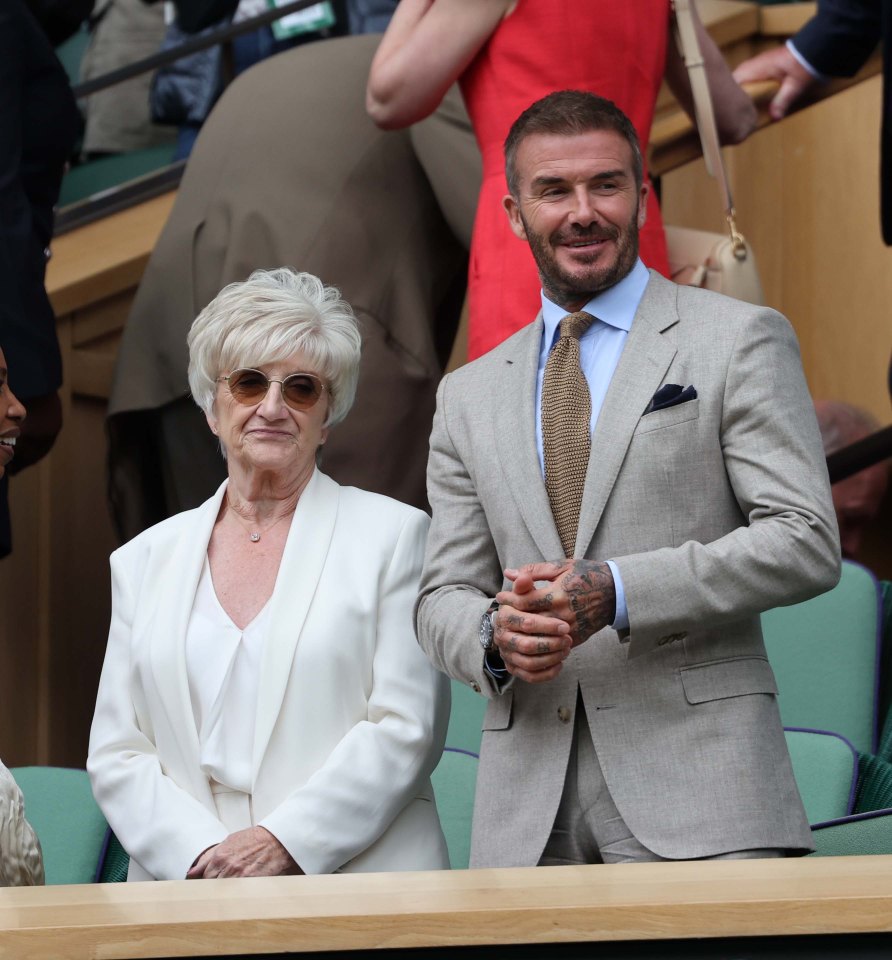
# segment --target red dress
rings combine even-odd
[[[469,359],[478,357],[530,322],[540,308],[538,275],[530,248],[512,234],[501,202],[507,191],[504,173],[503,143],[515,118],[532,103],[554,90],[580,88],[611,99],[631,118],[645,152],[664,67],[670,12],[670,0],[640,0],[619,3],[611,0],[520,0],[516,9],[501,24],[459,80],[483,158],[483,178],[473,234],[469,272]],[[648,198],[648,217],[640,236],[640,255],[645,264],[669,275],[662,223],[654,194]]]

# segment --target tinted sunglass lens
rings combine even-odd
[[[311,376],[303,374],[296,374],[286,378],[283,386],[285,399],[288,404],[299,409],[303,409],[313,406],[320,397],[322,390],[322,385],[320,381]]]
[[[260,372],[251,370],[242,370],[230,375],[229,382],[230,390],[234,398],[239,402],[245,404],[252,404],[257,402],[265,396],[269,385],[268,379]]]

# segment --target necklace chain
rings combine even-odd
[[[260,541],[263,534],[267,533],[285,519],[293,516],[294,511],[284,514],[277,519],[265,529],[252,529],[245,519],[237,512],[231,503],[227,503],[227,507],[233,514],[239,523],[244,526],[248,533],[249,539],[252,543],[256,543]]]

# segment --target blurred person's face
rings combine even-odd
[[[503,201],[513,233],[528,242],[536,261],[545,293],[553,301],[569,311],[579,310],[592,296],[616,284],[632,270],[638,255],[638,234],[646,219],[647,184],[636,184],[632,150],[625,138],[611,130],[593,130],[579,135],[531,134],[519,143],[515,158],[519,197],[506,196]]]
[[[26,415],[25,409],[12,392],[8,383],[8,374],[5,357],[0,349],[0,478],[5,472],[6,466],[14,457],[15,444],[20,432],[21,424]]]
[[[877,464],[833,485],[831,489],[838,522],[842,554],[846,559],[857,559],[862,545],[863,537],[878,514],[888,484],[888,470],[886,464]]]

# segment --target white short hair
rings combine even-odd
[[[261,366],[279,361],[299,352],[305,356],[309,367],[327,382],[331,399],[326,422],[327,426],[343,420],[353,403],[359,371],[361,340],[357,322],[352,309],[335,288],[326,286],[315,276],[284,267],[276,269],[254,271],[246,280],[229,284],[204,308],[192,324],[188,337],[189,357],[188,380],[193,399],[207,415],[213,411],[217,378],[236,369]]]

